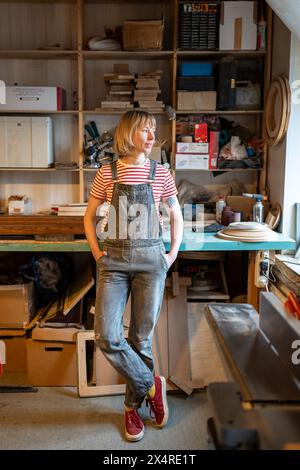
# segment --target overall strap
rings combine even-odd
[[[150,159],[150,168],[149,179],[148,177],[149,182],[153,182],[155,179],[157,163],[155,160]]]
[[[117,160],[116,160],[112,162],[111,165],[112,178],[113,182],[116,182],[118,178],[117,173]]]

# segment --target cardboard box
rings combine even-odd
[[[53,134],[53,126],[52,119],[47,116],[0,116],[0,166],[5,167],[20,167],[47,168],[54,163]]]
[[[65,90],[59,87],[50,87],[38,86],[34,87],[30,86],[6,86],[6,104],[0,104],[0,110],[27,110],[56,111],[65,109]]]
[[[176,169],[181,170],[187,169],[189,170],[193,169],[204,170],[208,170],[209,168],[209,155],[205,154],[176,154]]]
[[[26,343],[28,374],[28,382],[34,386],[77,386],[77,365],[76,342],[50,341],[28,339]]]
[[[26,341],[25,332],[20,330],[0,330],[0,340],[4,345],[5,357],[5,361],[1,355],[1,362],[4,363],[4,372],[26,372],[27,368],[26,349]]]
[[[157,161],[159,163],[163,162],[162,161],[161,154],[162,150],[161,146],[153,146],[150,154],[149,157],[150,158]]]
[[[182,142],[177,142],[176,145],[176,150],[178,153],[199,154],[204,153],[202,154],[207,154],[209,151],[209,143],[199,142],[186,142],[188,143]]]
[[[21,329],[25,328],[36,313],[35,293],[33,281],[26,284],[4,285],[0,285],[0,328],[5,329],[11,328],[14,329]]]
[[[32,339],[39,341],[47,341],[72,342],[76,342],[78,332],[84,330],[84,328],[64,328],[42,327],[36,326],[32,331]]]
[[[220,41],[219,46],[220,50],[256,50],[257,46],[257,1],[222,1],[221,7],[220,24]]]
[[[188,91],[177,91],[177,110],[190,110],[202,112],[208,110],[216,110],[217,97],[217,93],[214,91],[198,91],[194,92]]]
[[[26,215],[32,213],[32,201],[28,198],[25,196],[23,196],[22,199],[17,200],[15,199],[8,199],[8,214],[11,215],[17,214],[18,215]]]
[[[137,50],[158,50],[162,49],[163,36],[164,26],[162,20],[145,20],[137,21],[125,21],[123,24],[123,44],[124,50],[132,51]]]

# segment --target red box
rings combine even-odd
[[[208,127],[206,123],[198,123],[200,124],[195,124],[194,131],[194,138],[195,142],[202,142],[207,143],[208,141]]]
[[[219,146],[219,138],[220,132],[216,131],[210,131],[210,135],[209,154],[209,169],[217,169],[218,167]]]

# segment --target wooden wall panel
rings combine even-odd
[[[0,45],[1,49],[26,49],[28,50],[48,46],[59,43],[63,49],[76,49],[76,14],[75,3],[32,3],[16,2],[10,1],[8,2],[0,2]]]

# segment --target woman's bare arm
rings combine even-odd
[[[84,222],[85,234],[92,253],[95,259],[96,260],[103,255],[107,253],[101,251],[99,247],[99,242],[96,233],[96,214],[98,207],[105,201],[95,198],[94,196],[90,196],[88,204],[84,218]]]
[[[178,201],[177,196],[172,196],[168,198],[162,200],[167,206],[170,219],[171,233],[171,247],[169,252],[167,255],[169,259],[170,265],[174,262],[177,256],[182,239],[183,233],[183,219],[181,209]]]

